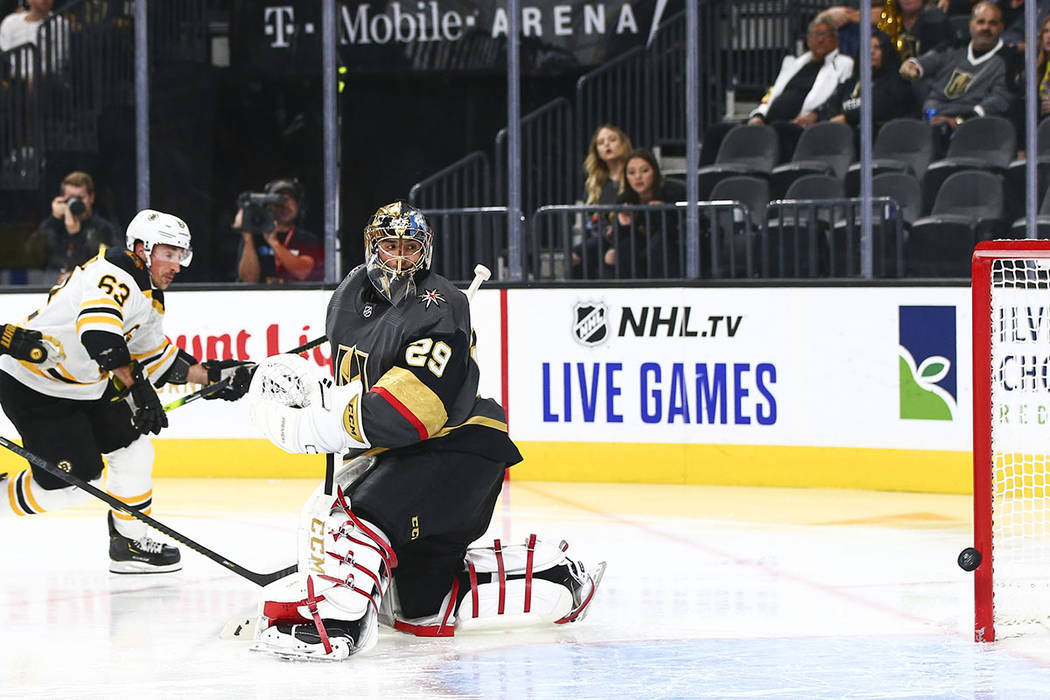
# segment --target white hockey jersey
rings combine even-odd
[[[88,400],[101,397],[110,377],[89,354],[82,341],[83,334],[90,331],[101,331],[122,336],[132,359],[138,362],[153,383],[157,384],[174,362],[178,351],[163,334],[164,299],[162,290],[153,289],[145,264],[130,251],[111,247],[103,257],[96,257],[76,268],[63,284],[52,289],[47,304],[29,316],[22,325],[53,337],[59,341],[66,356],[65,361],[53,369],[41,370],[32,363],[17,360],[9,355],[0,356],[0,369],[35,391],[55,397]]]

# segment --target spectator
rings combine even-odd
[[[898,39],[901,60],[919,56],[926,52],[948,47],[952,40],[952,31],[950,21],[945,13],[935,5],[926,3],[922,0],[898,0],[898,5],[901,15],[902,30]]]
[[[1008,81],[1011,63],[1003,54],[1004,43],[1000,40],[1003,29],[1001,9],[989,1],[983,0],[974,6],[969,25],[971,40],[967,46],[936,52],[928,52],[917,58],[910,58],[901,65],[900,74],[908,80],[925,79],[930,89],[923,106],[932,124],[941,132],[940,155],[946,150],[948,138],[965,119],[984,116],[1008,116],[1013,100]]]
[[[623,191],[623,169],[628,156],[634,150],[630,139],[624,131],[615,126],[607,124],[598,128],[592,137],[584,163],[584,171],[586,175],[585,188],[585,204],[612,204],[616,202],[619,193]]]
[[[806,38],[809,51],[797,57],[789,56],[784,58],[780,72],[759,106],[750,114],[749,124],[769,124],[777,130],[780,141],[780,162],[790,158],[802,129],[818,121],[816,109],[829,99],[839,84],[852,76],[854,60],[839,53],[837,28],[830,19],[821,16],[810,23]],[[722,139],[735,124],[721,123],[707,129],[702,143],[701,166],[713,163]]]
[[[603,262],[614,269],[617,277],[625,278],[668,277],[680,277],[683,273],[683,261],[679,252],[678,228],[676,212],[625,212],[617,213],[617,221],[612,238],[613,246],[605,253]],[[623,204],[648,205],[671,204],[687,199],[685,184],[664,178],[654,154],[646,149],[639,149],[632,152],[625,166],[626,185],[618,201]]]
[[[1036,75],[1039,100],[1039,122],[1050,113],[1050,14],[1041,21],[1038,39],[1038,51],[1036,63]]]
[[[62,282],[75,267],[84,263],[112,246],[120,244],[114,225],[94,212],[95,189],[92,177],[85,172],[75,171],[65,176],[60,185],[60,193],[51,201],[51,214],[27,240],[25,246],[31,260],[34,264],[56,274],[58,282]]]
[[[37,44],[37,31],[43,20],[50,16],[54,0],[27,0],[25,10],[20,9],[6,16],[0,23],[0,51],[6,51],[17,46],[27,43]]]
[[[610,124],[604,124],[595,130],[589,145],[583,168],[586,175],[585,188],[585,204],[614,205],[623,188],[623,170],[628,156],[633,150],[632,142],[623,130]],[[592,278],[598,276],[599,262],[608,248],[609,218],[594,212],[586,215],[585,230],[586,238],[572,254],[572,265],[575,277]]]
[[[873,98],[872,113],[873,129],[877,130],[882,124],[896,118],[917,116],[918,105],[911,87],[899,74],[900,59],[893,41],[889,35],[879,30],[873,30],[871,45],[872,83],[871,89]],[[854,127],[859,125],[861,99],[858,63],[851,78],[839,85],[833,96],[816,111],[820,120],[845,122]]]
[[[933,4],[928,4],[921,0],[896,0],[901,20],[901,30],[897,39],[897,48],[902,60],[917,56],[927,51],[945,47],[952,41],[952,31],[950,21],[945,13]],[[859,10],[846,6],[833,6],[822,12],[820,16],[830,19],[838,28],[840,39],[840,51],[852,56],[857,55],[856,49],[859,42]],[[872,3],[872,24],[879,24],[884,8],[884,3],[879,0]]]
[[[324,277],[324,252],[323,241],[298,225],[302,212],[304,192],[299,180],[286,178],[271,181],[263,188],[266,195],[282,195],[282,202],[267,205],[266,209],[272,214],[272,221],[266,221],[262,230],[253,232],[242,227],[245,214],[244,208],[239,209],[233,222],[233,230],[242,234],[238,255],[238,280],[249,283],[277,283],[311,281],[322,281]]]
[[[1025,0],[996,0],[1003,13],[1004,30],[1002,36],[1004,44],[1014,47],[1023,53],[1025,46]],[[1050,11],[1050,0],[1037,0],[1036,17],[1042,17]]]

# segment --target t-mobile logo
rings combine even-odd
[[[273,48],[286,48],[290,46],[289,39],[298,30],[295,22],[293,6],[287,6],[264,7],[264,33],[268,36],[272,36],[273,40],[270,45]],[[314,34],[314,23],[307,23],[302,26],[302,31],[306,34]]]

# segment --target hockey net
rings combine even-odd
[[[974,544],[983,557],[975,573],[975,640],[986,641],[1050,630],[1050,494],[1046,491],[1050,475],[1050,241],[984,241],[975,249],[972,268],[974,405]]]

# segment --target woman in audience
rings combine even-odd
[[[883,124],[895,118],[919,116],[919,107],[912,87],[899,73],[901,61],[893,41],[886,33],[873,29],[871,41],[872,93],[873,100],[872,109],[873,132]],[[817,110],[818,120],[841,121],[855,127],[859,126],[861,101],[860,96],[859,63],[856,63],[852,77],[838,86],[836,92]]]
[[[631,140],[623,130],[610,124],[605,124],[597,128],[591,139],[583,167],[586,176],[584,200],[586,204],[615,204],[619,194],[623,189],[623,171],[628,155],[634,150]],[[609,247],[609,218],[601,216],[597,211],[586,215],[583,243],[572,253],[572,264],[575,277],[590,278],[599,277],[602,257]]]
[[[678,211],[661,211],[643,212],[635,210],[619,212],[612,236],[613,246],[605,253],[604,261],[620,278],[654,278],[681,277],[685,267],[679,248]],[[654,154],[645,148],[631,152],[624,168],[626,185],[618,201],[623,204],[644,205],[672,204],[687,198],[685,184],[664,178]]]
[[[1041,21],[1038,39],[1038,52],[1036,62],[1036,71],[1037,89],[1039,97],[1039,109],[1038,122],[1050,114],[1050,14]]]
[[[622,174],[627,157],[633,150],[631,140],[623,130],[610,124],[606,124],[599,127],[594,133],[589,145],[583,168],[586,175],[585,188],[585,204],[611,204],[616,202],[617,195],[623,190]]]

